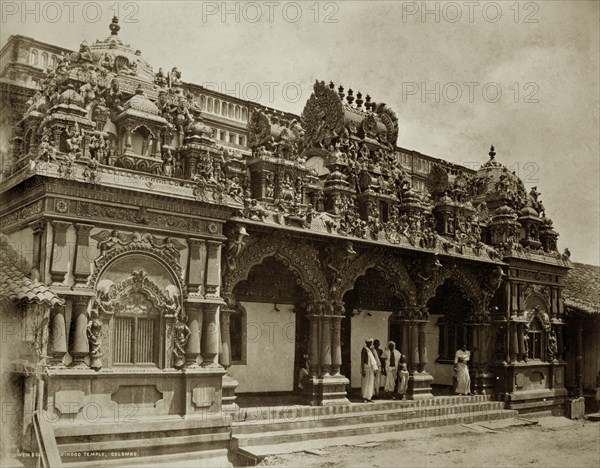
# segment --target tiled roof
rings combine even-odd
[[[21,301],[32,303],[45,304],[50,306],[61,305],[65,302],[41,282],[30,279],[26,273],[27,269],[26,263],[20,255],[14,250],[5,236],[0,236],[0,300]]]
[[[600,267],[592,265],[577,263],[573,263],[573,267],[564,278],[565,288],[563,294],[566,306],[573,309],[589,314],[596,314],[600,315]]]

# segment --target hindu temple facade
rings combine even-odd
[[[179,69],[156,70],[120,38],[118,20],[113,19],[107,39],[82,44],[77,52],[55,49],[55,60],[42,72],[22,36],[9,42],[3,50],[2,106],[14,112],[3,121],[4,147],[3,155],[1,229],[30,262],[34,276],[57,296],[57,305],[47,309],[39,385],[44,385],[36,406],[58,423],[84,421],[90,403],[99,408],[102,419],[126,412],[133,403],[144,418],[199,418],[219,431],[229,423],[219,412],[236,409],[236,393],[290,392],[302,386],[304,403],[315,405],[345,405],[352,388],[360,387],[359,351],[366,336],[395,341],[408,360],[410,399],[432,399],[437,387],[452,386],[452,359],[462,342],[473,351],[471,370],[474,392],[498,395],[513,409],[560,408],[566,397],[563,325],[562,279],[571,266],[568,253],[558,253],[556,233],[535,188],[528,193],[520,179],[498,161],[493,146],[483,167],[475,171],[397,147],[399,121],[392,108],[337,84],[317,81],[300,117],[183,83]],[[300,383],[296,372],[308,355],[309,375]],[[23,431],[32,422],[23,416]]]

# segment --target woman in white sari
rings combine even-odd
[[[471,352],[467,350],[466,344],[464,345],[460,349],[456,351],[454,362],[454,370],[456,374],[456,386],[455,393],[462,395],[471,395],[470,384],[471,384],[468,366],[468,362],[470,359]]]

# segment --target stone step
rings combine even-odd
[[[147,419],[141,418],[135,421],[129,422],[115,422],[111,420],[100,420],[96,422],[88,423],[58,423],[51,425],[57,439],[59,438],[89,436],[98,437],[104,435],[129,434],[133,433],[137,434],[150,433],[160,431],[186,431],[225,426],[229,425],[230,417],[227,413],[217,413],[206,417],[183,419],[181,417],[159,418]]]
[[[178,459],[189,457],[200,459],[205,452],[209,458],[214,454],[223,452],[227,455],[231,437],[231,430],[229,424],[222,421],[220,417],[212,417],[190,419],[172,418],[123,423],[103,422],[69,425],[55,424],[53,428],[58,451],[64,464],[93,466],[111,463],[116,465],[133,464],[146,467],[153,457],[164,456]],[[230,421],[225,414],[225,421]]]
[[[481,402],[463,404],[417,408],[411,406],[401,407],[395,407],[391,405],[384,409],[377,409],[373,411],[352,412],[339,414],[306,416],[295,418],[284,418],[266,421],[260,420],[256,421],[238,422],[232,424],[232,435],[257,433],[263,431],[274,431],[342,425],[372,423],[370,422],[412,419],[417,415],[421,417],[436,416],[474,412],[495,411],[504,409],[504,402]]]
[[[441,406],[465,403],[482,402],[492,401],[491,395],[473,395],[471,396],[444,396],[420,400],[396,400],[376,401],[373,403],[351,403],[347,405],[333,406],[313,406],[297,405],[275,406],[265,406],[246,408],[241,408],[231,413],[233,421],[264,420],[273,420],[286,418],[301,417],[319,415],[319,416],[352,412],[371,411],[381,409],[387,409],[391,405],[399,407],[409,407],[422,408],[436,406]]]
[[[511,410],[497,410],[493,411],[470,412],[455,414],[437,415],[425,417],[418,415],[414,418],[399,420],[373,422],[366,424],[355,424],[321,427],[306,429],[290,429],[283,431],[266,431],[258,433],[234,435],[232,439],[232,448],[236,449],[254,445],[267,445],[292,442],[322,438],[350,436],[356,435],[400,431],[410,429],[415,429],[453,424],[464,424],[482,421],[489,421],[516,417],[519,412]]]
[[[94,452],[125,451],[135,449],[139,452],[154,451],[158,448],[165,451],[167,447],[177,446],[207,444],[214,442],[226,442],[230,440],[230,432],[223,432],[214,434],[205,434],[182,436],[174,436],[150,438],[117,439],[102,441],[90,440],[85,442],[73,443],[58,443],[59,452]],[[179,446],[177,450],[183,450]]]

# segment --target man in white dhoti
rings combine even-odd
[[[395,349],[395,341],[390,341],[387,346],[387,350],[385,351],[383,356],[385,359],[385,371],[386,369],[384,389],[386,393],[394,399],[396,398],[394,394],[395,390],[398,367],[400,363],[401,353]]]
[[[456,351],[454,362],[454,370],[456,374],[456,386],[455,393],[462,395],[471,395],[470,384],[471,384],[468,366],[468,362],[470,359],[471,352],[467,350],[467,346],[463,344],[461,348]]]
[[[371,349],[373,342],[373,338],[366,339],[365,345],[361,351],[361,371],[362,375],[361,384],[361,394],[364,402],[372,402],[374,387],[374,372],[377,368],[377,364],[372,352]]]
[[[383,351],[380,347],[380,340],[375,339],[371,348],[371,351],[375,359],[378,368],[374,372],[374,396],[378,398],[379,394],[381,385],[383,368],[381,362],[381,356],[383,355]]]

